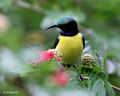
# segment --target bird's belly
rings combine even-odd
[[[73,37],[65,37],[61,36],[60,39],[60,40],[56,48],[56,50],[58,50],[62,55],[62,59],[63,63],[68,64],[73,64],[77,62],[80,57],[83,50],[82,38],[79,36],[74,37],[76,36]]]

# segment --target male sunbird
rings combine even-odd
[[[83,36],[81,32],[79,32],[78,27],[78,25],[76,21],[73,17],[69,16],[65,16],[61,18],[57,21],[57,24],[55,24],[47,28],[48,29],[55,27],[60,28],[61,30],[55,42],[54,47],[57,50],[62,54],[62,58],[63,64],[61,65],[69,67],[73,66],[74,67],[77,69],[77,67],[75,67],[75,62],[76,64],[79,59],[85,46],[85,41]]]

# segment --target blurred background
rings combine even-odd
[[[87,49],[90,53],[94,53],[97,49],[102,55],[107,55],[106,67],[106,71],[109,75],[109,79],[110,83],[120,87],[120,35],[120,0],[64,0],[0,0],[0,96],[9,96],[10,92],[12,92],[13,96],[53,96],[49,94],[50,93],[44,89],[49,89],[50,85],[48,81],[43,83],[45,77],[50,71],[45,72],[41,74],[40,72],[34,79],[34,84],[32,81],[33,78],[25,77],[25,80],[22,80],[17,74],[22,74],[28,72],[32,69],[29,66],[29,62],[36,59],[39,54],[38,52],[30,47],[31,46],[37,47],[40,50],[46,50],[52,48],[57,35],[59,34],[59,29],[51,29],[45,32],[45,28],[51,25],[56,23],[59,18],[63,16],[73,16],[77,21],[79,25],[79,29],[84,35],[87,42]],[[81,96],[86,96],[84,92],[78,91],[74,91],[70,93],[67,91],[60,90],[62,91],[57,93],[53,95],[56,96],[80,96],[76,94],[84,94]],[[115,90],[116,96],[120,96],[120,92],[116,91]],[[43,76],[44,78],[38,80],[39,75]],[[55,87],[52,92],[57,88]]]

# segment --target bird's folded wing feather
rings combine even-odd
[[[56,39],[54,45],[54,50],[59,42],[60,34],[59,34]]]
[[[85,41],[84,36],[80,31],[81,36],[82,36],[83,48],[84,50],[85,46]]]

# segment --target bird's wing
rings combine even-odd
[[[59,41],[60,35],[61,34],[59,34],[55,41],[54,46],[55,49]]]
[[[85,46],[85,40],[83,35],[80,31],[81,36],[82,36],[83,48],[84,50]]]

